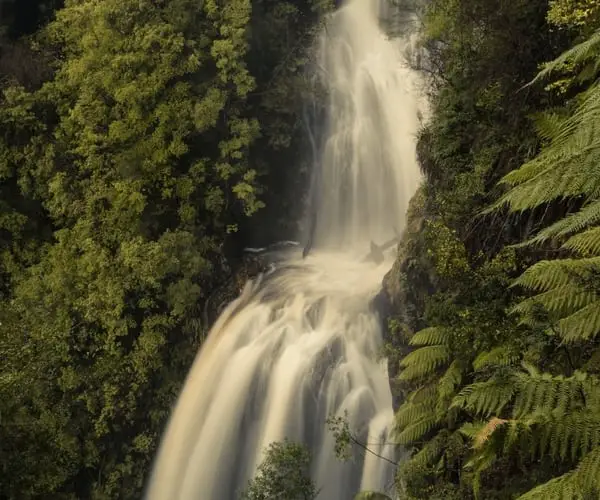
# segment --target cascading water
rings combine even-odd
[[[406,67],[402,55],[409,38],[389,40],[380,28],[380,0],[349,0],[331,16],[320,41],[320,66],[329,97],[327,125],[321,146],[318,180],[313,184],[317,210],[314,252],[304,260],[298,255],[289,256],[274,272],[246,286],[241,296],[224,311],[209,335],[192,368],[170,422],[157,459],[147,496],[148,500],[236,500],[262,460],[264,450],[270,443],[288,438],[307,444],[313,455],[313,477],[322,500],[349,500],[360,490],[389,491],[393,482],[394,466],[369,452],[343,464],[336,459],[333,437],[327,428],[327,417],[347,414],[350,426],[373,451],[392,460],[395,450],[386,442],[392,419],[392,402],[386,367],[377,357],[382,344],[380,320],[370,306],[393,257],[378,265],[362,259],[370,240],[380,241],[401,229],[408,202],[420,179],[414,150],[419,110],[418,77]]]

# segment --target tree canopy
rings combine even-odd
[[[313,34],[330,2],[322,1],[219,0],[146,2],[135,0],[66,0],[64,4],[32,1],[28,12],[20,2],[2,2],[7,39],[1,48],[0,145],[0,323],[0,350],[3,362],[0,374],[0,498],[139,498],[166,419],[194,355],[208,330],[201,313],[208,298],[235,271],[237,254],[258,214],[277,228],[287,202],[272,196],[284,177],[302,186],[304,174],[274,161],[296,156],[303,144],[298,117],[307,82],[302,76]],[[301,208],[301,201],[287,210],[289,226]],[[35,64],[20,64],[24,54]]]

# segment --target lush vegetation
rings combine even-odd
[[[161,1],[118,0],[14,1],[0,2],[3,24],[0,41],[0,426],[0,498],[139,498],[168,413],[208,326],[202,319],[204,304],[218,286],[232,277],[240,249],[257,227],[269,227],[260,236],[285,235],[295,219],[303,197],[288,197],[285,190],[303,186],[305,173],[295,160],[304,146],[299,133],[302,99],[308,83],[302,76],[312,35],[329,0],[251,0]]]
[[[398,367],[393,383],[402,400],[395,417],[395,439],[413,452],[411,459],[399,466],[398,485],[409,499],[594,499],[600,497],[600,259],[600,135],[599,122],[600,84],[600,5],[596,1],[570,0],[497,2],[486,0],[432,0],[425,11],[425,42],[432,56],[426,67],[432,81],[433,117],[419,139],[419,154],[426,181],[410,207],[410,221],[396,266],[385,283],[396,310],[389,322],[392,365]]]
[[[205,307],[216,290],[235,273],[240,250],[253,235],[263,241],[292,234],[308,170],[297,162],[305,145],[299,132],[303,96],[312,90],[302,71],[319,17],[335,3],[328,0],[64,0],[0,0],[0,498],[139,499],[164,424],[190,363],[207,330]],[[600,183],[600,6],[596,0],[429,0],[424,7],[424,43],[428,51],[422,67],[431,81],[432,119],[419,137],[419,158],[426,180],[411,204],[408,226],[396,264],[384,284],[395,311],[389,322],[389,354],[399,405],[395,421],[395,440],[414,454],[399,466],[397,483],[407,499],[594,499],[600,496]],[[244,495],[248,498],[316,498],[318,489],[307,476],[311,456],[295,443],[274,443]],[[383,499],[379,493],[363,492],[359,499]]]
[[[264,454],[264,458],[254,477],[249,483],[242,495],[242,500],[269,500],[273,499],[298,500],[316,500],[319,496],[319,488],[315,485],[310,476],[311,454],[304,445],[287,440],[276,442],[267,447]],[[351,437],[351,432],[344,418],[339,417],[331,422],[332,428],[336,430],[336,439],[339,443],[339,453],[348,444],[344,441]],[[378,492],[364,491],[357,494],[353,500],[390,500],[388,496]]]

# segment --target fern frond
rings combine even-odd
[[[600,31],[596,31],[590,38],[568,50],[552,61],[544,65],[544,68],[531,83],[547,78],[554,73],[563,69],[566,64],[570,64],[579,65],[584,63],[591,59],[596,59],[600,51]]]
[[[450,351],[446,346],[438,345],[428,346],[419,348],[407,355],[400,363],[402,370],[397,379],[407,381],[422,378],[432,373],[450,360]]]
[[[477,382],[466,387],[455,397],[451,407],[459,407],[470,411],[477,415],[488,417],[494,414],[500,414],[513,397],[515,393],[516,389],[513,383],[509,380],[499,380],[491,379],[484,382]]]
[[[584,496],[577,490],[573,480],[573,473],[568,473],[560,477],[554,479],[518,497],[518,500],[584,500]]]
[[[480,371],[492,367],[503,367],[512,365],[518,362],[519,356],[514,353],[507,347],[497,347],[490,351],[483,352],[477,356],[473,363],[473,367],[475,371]]]
[[[480,500],[481,480],[482,473],[489,469],[495,462],[497,458],[497,454],[492,447],[485,447],[473,456],[463,467],[468,470],[472,469],[474,474],[472,482],[473,491],[476,499]]]
[[[573,251],[585,256],[600,254],[600,227],[595,227],[584,232],[575,235],[570,238],[563,244],[563,248]]]
[[[521,212],[547,204],[555,200],[585,195],[589,197],[596,197],[600,192],[600,179],[596,176],[598,173],[595,168],[587,168],[590,165],[597,165],[600,158],[600,145],[596,142],[590,144],[586,137],[580,135],[573,138],[569,144],[562,146],[562,151],[559,153],[549,149],[538,157],[535,164],[540,172],[529,180],[516,185],[498,201],[501,206],[508,205],[513,212]],[[581,169],[582,164],[586,165],[585,169]],[[558,149],[558,145],[552,148]]]
[[[416,404],[419,403],[424,403],[428,401],[434,401],[437,396],[437,390],[435,384],[429,384],[420,387],[413,392],[411,394],[409,398],[410,401]]]
[[[563,238],[579,232],[600,222],[600,200],[596,200],[584,206],[581,210],[561,219],[547,228],[541,231],[533,238],[525,242],[528,245],[542,244],[549,240]]]
[[[434,416],[427,416],[405,427],[401,432],[393,431],[392,433],[395,439],[395,442],[400,445],[410,445],[420,441],[435,428],[439,425],[439,420]]]
[[[539,155],[516,170],[506,175],[500,182],[512,187],[493,207],[509,205],[511,211],[525,211],[555,200],[584,195],[588,200],[597,198],[600,193],[600,85],[596,84],[581,95],[581,101],[572,116],[561,121],[559,129],[554,131],[551,143],[542,150]]]
[[[394,422],[397,430],[401,431],[414,422],[431,415],[434,413],[435,405],[435,399],[424,403],[414,403],[410,401],[402,404],[396,413]]]
[[[492,434],[500,427],[505,425],[509,421],[507,420],[493,417],[485,424],[473,438],[473,446],[475,449],[479,449],[483,447],[489,440]]]
[[[545,162],[543,157],[538,156],[524,164],[519,168],[508,173],[500,180],[500,184],[503,184],[512,187],[520,185],[535,179],[545,173],[550,171],[551,167],[547,162]]]
[[[578,286],[571,284],[560,286],[548,291],[525,300],[513,307],[512,312],[524,315],[535,313],[541,305],[544,311],[557,318],[560,318],[569,315],[578,310],[583,308],[597,300],[596,294],[591,291],[583,290]]]
[[[574,412],[573,414],[554,417],[546,421],[542,430],[547,434],[549,438],[550,446],[545,447],[540,450],[540,455],[545,455],[553,450],[553,457],[561,456],[559,457],[564,460],[569,454],[572,459],[580,458],[585,455],[595,447],[600,445],[600,414],[584,409],[585,410]],[[550,445],[554,443],[554,447]]]
[[[449,337],[447,333],[442,328],[436,327],[430,327],[419,331],[412,337],[409,343],[414,346],[422,346],[443,345],[447,345]]]
[[[521,419],[536,413],[562,415],[576,408],[583,406],[584,385],[585,379],[579,372],[568,378],[553,375],[546,373],[519,372],[516,376],[516,396],[513,406],[513,415],[515,419]]]
[[[448,430],[442,430],[433,438],[424,445],[421,450],[411,457],[410,462],[413,464],[417,464],[421,466],[427,466],[433,464],[439,459],[447,445],[447,440]]]
[[[518,500],[548,500],[579,499],[592,498],[600,496],[600,447],[597,447],[582,459],[576,469],[565,474],[533,489],[518,498]]]
[[[595,339],[600,332],[600,300],[596,300],[573,314],[560,320],[558,324],[558,330],[565,343],[575,343]]]
[[[514,282],[512,286],[521,286],[536,291],[545,291],[562,286],[572,285],[575,278],[586,279],[600,268],[600,257],[591,257],[593,258],[570,259],[562,259],[542,261],[530,267]]]
[[[479,421],[467,422],[460,427],[459,432],[470,440],[473,441],[476,437],[487,424],[487,421]]]
[[[440,379],[437,386],[439,401],[441,402],[446,400],[454,395],[457,387],[461,385],[464,372],[464,369],[462,365],[458,360],[454,360]]]
[[[538,136],[543,139],[551,141],[555,137],[559,135],[566,117],[563,112],[557,112],[553,110],[551,111],[541,112],[534,118],[534,123]]]

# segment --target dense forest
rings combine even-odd
[[[244,245],[297,235],[310,169],[302,112],[309,95],[318,106],[320,90],[307,75],[313,38],[333,1],[327,0],[44,0],[0,0],[0,499],[140,499],[161,434],[190,365],[210,326],[204,312],[213,295],[236,276]],[[397,261],[383,283],[390,305],[385,353],[390,361],[392,387],[397,401],[394,441],[413,454],[398,466],[397,485],[406,499],[597,499],[600,495],[600,176],[600,4],[595,0],[427,0],[422,7],[424,71],[433,114],[417,140],[424,183],[412,202]],[[310,459],[301,448],[276,446],[247,494],[252,499],[266,499],[277,467],[283,464],[294,478]],[[313,498],[318,490],[299,473],[292,497]]]
[[[192,360],[209,327],[202,312],[209,298],[235,271],[250,234],[263,241],[297,232],[293,222],[305,201],[298,194],[309,170],[296,159],[303,159],[302,108],[312,84],[303,69],[311,62],[309,49],[323,12],[331,6],[328,0],[192,0],[153,1],[125,0],[3,1],[0,49],[0,360],[0,498],[140,498],[159,439]]]
[[[598,200],[600,145],[599,117],[600,5],[596,0],[452,0],[432,0],[425,9],[423,42],[428,51],[433,117],[419,136],[419,161],[426,179],[411,203],[408,229],[399,250],[398,261],[385,282],[394,310],[389,322],[391,366],[396,368],[393,381],[399,403],[395,419],[397,442],[413,451],[412,458],[399,466],[397,482],[407,499],[596,499],[600,497],[600,321],[599,285],[600,215]]]

